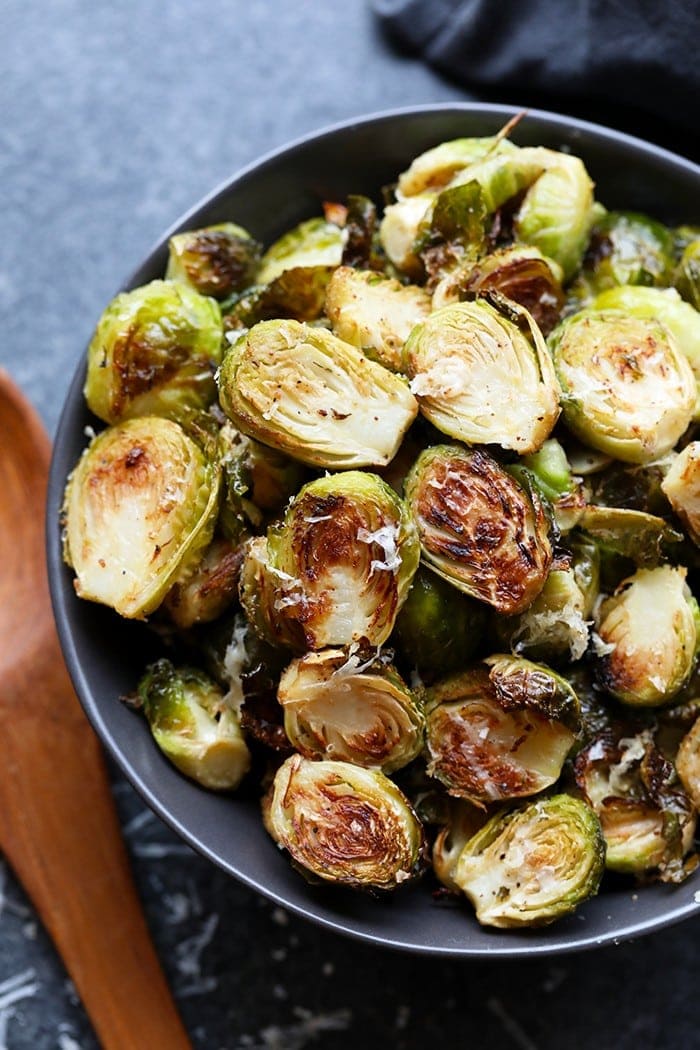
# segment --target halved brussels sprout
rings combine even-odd
[[[428,689],[426,697],[428,772],[444,783],[450,794],[480,804],[532,795],[551,785],[558,779],[564,762],[573,744],[581,720],[577,695],[563,678],[547,668],[516,656],[497,655]]]
[[[613,596],[603,603],[599,612],[598,635],[609,652],[598,657],[598,678],[601,685],[624,704],[646,707],[668,703],[679,691],[691,675],[694,666],[698,640],[698,607],[686,584],[685,568],[664,565],[653,569],[641,569],[621,584]]]
[[[374,655],[340,649],[328,649],[318,653],[309,653],[291,663],[282,676],[279,684],[278,699],[283,708],[286,733],[294,748],[307,758],[323,758],[343,761],[389,773],[401,768],[417,757],[423,746],[424,717],[416,699],[395,670]]]
[[[416,669],[423,680],[429,681],[466,665],[473,657],[481,643],[486,623],[486,610],[482,604],[471,599],[436,574],[420,567],[414,577],[406,600],[399,613],[392,638],[405,665]]]
[[[264,513],[280,511],[292,495],[298,491],[304,481],[305,471],[301,464],[275,449],[268,447],[241,433],[229,421],[220,428],[218,439],[218,450],[223,473],[223,501],[219,520],[220,526],[227,536],[235,541],[242,537],[248,527],[259,528],[263,521]]]
[[[185,629],[199,623],[208,623],[218,618],[237,600],[240,571],[243,555],[243,547],[222,536],[215,536],[197,563],[190,567],[176,580],[163,601],[163,608],[178,627]]]
[[[495,251],[476,261],[472,261],[447,274],[435,288],[432,301],[434,310],[488,291],[498,292],[527,309],[545,336],[558,322],[564,301],[561,285],[562,272],[558,264],[545,258],[537,248],[523,245],[516,245]]]
[[[184,232],[171,237],[169,243],[169,259],[165,279],[186,284],[201,294],[219,299],[223,299],[253,283],[261,254],[261,247],[245,229],[233,223],[223,223],[201,229]]]
[[[432,863],[435,874],[441,883],[453,892],[460,893],[461,889],[455,880],[454,875],[462,850],[481,827],[486,823],[487,817],[484,810],[462,799],[450,798],[447,816],[447,822],[442,826],[435,839],[432,854]]]
[[[670,230],[659,222],[647,216],[635,212],[611,211],[601,216],[594,225],[581,277],[595,294],[609,288],[626,285],[653,286],[662,286],[669,283],[672,268],[673,238]]]
[[[359,888],[368,886],[389,890],[417,875],[420,869],[423,849],[422,828],[406,798],[384,774],[339,761],[314,761],[296,754],[285,761],[276,774],[273,786],[263,805],[265,827],[275,841],[287,850],[295,862],[312,875],[325,881]]]
[[[585,599],[578,582],[573,568],[550,571],[543,589],[528,609],[514,617],[498,618],[495,628],[499,638],[515,653],[537,660],[555,660],[564,658],[576,661],[584,655],[588,646],[588,626],[586,622]]]
[[[186,285],[165,281],[154,281],[147,285],[118,295],[102,314],[89,346],[84,393],[89,409],[101,419],[112,424],[128,418],[149,414],[175,416],[185,407],[204,407],[216,399],[214,372],[220,359],[223,330],[219,305],[215,300],[200,295]]]
[[[673,766],[656,747],[650,730],[645,729],[631,736],[621,736],[609,730],[596,738],[577,755],[575,763],[576,783],[599,817],[606,843],[606,868],[624,874],[649,875],[653,873],[663,881],[680,881],[688,873],[681,861],[692,845],[695,823],[691,803],[680,787]]]
[[[380,645],[388,638],[419,562],[419,544],[415,525],[406,504],[377,475],[351,471],[321,478],[304,486],[287,510],[283,522],[269,529],[266,542],[251,544],[242,569],[241,598],[250,619],[268,639],[297,648],[317,649],[367,640],[370,645]]]
[[[454,446],[436,446],[422,453],[405,481],[405,492],[418,526],[423,557],[431,569],[462,591],[491,605],[498,611],[507,614],[520,612],[528,606],[542,589],[552,563],[552,548],[549,536],[549,522],[540,498],[534,490],[528,491],[483,450],[469,450]]]
[[[512,152],[517,149],[508,139],[500,136],[461,138],[444,142],[426,151],[415,158],[407,170],[399,175],[398,184],[398,192],[401,197],[409,197],[444,188],[458,173],[473,163],[491,154]]]
[[[532,802],[521,808],[497,814],[464,845],[454,870],[454,881],[474,905],[478,921],[484,925],[505,928],[545,925],[574,911],[579,904],[597,893],[604,869],[605,846],[599,821],[592,809],[580,800],[563,793]]]
[[[417,414],[418,406],[406,383],[330,332],[293,321],[271,321],[258,323],[230,349],[219,371],[220,403],[233,422],[245,433],[308,464],[335,469],[386,464],[393,458],[405,433]]]
[[[375,272],[342,266],[335,271],[328,286],[326,298],[326,312],[338,337],[362,350],[371,358],[393,371],[400,371],[402,364],[402,348],[413,327],[431,312],[431,298],[424,289],[411,285],[403,285],[395,279],[385,277]]]
[[[149,667],[138,685],[138,697],[155,741],[161,750],[180,771],[206,788],[217,790],[232,790],[238,786],[250,767],[251,757],[240,728],[237,714],[226,704],[223,692],[215,682],[198,669],[187,667],[175,668],[170,661],[162,659]]]
[[[404,348],[404,366],[411,379],[411,390],[418,397],[423,414],[441,431],[470,444],[496,444],[523,454],[536,451],[549,435],[559,415],[559,389],[546,346],[539,330],[527,311],[513,304],[510,317],[485,300],[449,306],[435,312],[414,328]]]
[[[672,333],[678,348],[688,361],[695,377],[696,386],[700,386],[700,313],[688,303],[683,301],[675,289],[627,286],[607,290],[599,294],[592,303],[592,309],[599,311],[619,310],[631,317],[643,319],[655,319]],[[700,392],[698,392],[693,419],[700,420]]]
[[[673,283],[683,298],[697,310],[700,310],[700,237],[686,245],[681,258],[675,271]]]
[[[268,284],[286,270],[299,267],[334,267],[340,265],[345,239],[344,231],[336,224],[328,222],[323,217],[315,217],[301,223],[287,232],[270,247],[263,256],[257,276],[257,283]]]
[[[76,571],[75,589],[79,597],[109,605],[126,618],[145,618],[160,604],[175,579],[198,558],[211,539],[218,509],[219,469],[207,460],[199,446],[173,421],[157,417],[140,417],[109,428],[93,439],[69,477],[64,499],[66,526],[66,560]]]
[[[673,509],[685,526],[691,539],[700,546],[700,441],[692,441],[677,456],[661,484],[661,488],[668,499]]]
[[[700,719],[697,719],[683,738],[678,749],[675,762],[676,769],[681,782],[696,810],[700,810]]]
[[[541,147],[526,147],[489,156],[468,166],[452,180],[452,185],[475,180],[481,185],[488,211],[495,211],[508,200],[525,191],[514,220],[514,232],[517,239],[538,249],[561,266],[566,279],[570,278],[580,264],[594,218],[593,184],[581,160],[577,157]]]
[[[672,449],[693,418],[697,395],[695,378],[673,335],[664,325],[655,320],[635,317],[618,310],[584,310],[566,319],[550,336],[549,344],[563,392],[562,406],[566,424],[581,440],[623,461],[641,463],[655,459]]]

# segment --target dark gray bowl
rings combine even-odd
[[[235,877],[282,905],[325,926],[377,944],[425,953],[459,956],[550,954],[607,944],[667,925],[698,912],[700,872],[679,887],[617,888],[604,891],[573,916],[543,930],[503,932],[481,929],[468,910],[437,905],[425,885],[405,890],[385,901],[327,887],[311,887],[298,875],[264,832],[256,802],[207,793],[183,778],[161,757],[143,721],[118,701],[120,696],[132,690],[154,645],[145,627],[123,621],[109,610],[75,599],[71,574],[61,562],[59,512],[65,480],[85,444],[84,426],[94,422],[83,403],[84,354],[76,348],[77,368],[56,436],[48,499],[48,552],[50,583],[60,638],[74,684],[95,730],[128,779],[149,803],[187,842]],[[342,199],[351,191],[379,197],[380,188],[393,180],[413,156],[447,138],[494,134],[517,110],[495,105],[449,104],[403,110],[364,118],[315,134],[267,157],[240,173],[183,217],[164,236],[124,287],[132,288],[162,275],[166,261],[168,236],[179,230],[233,218],[266,244],[297,222],[318,212],[320,201]],[[647,211],[667,222],[700,222],[700,167],[642,141],[597,126],[544,112],[532,111],[512,135],[517,144],[568,148],[584,160],[597,185],[597,196],[608,206]]]

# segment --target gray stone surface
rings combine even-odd
[[[390,53],[377,35],[363,0],[331,4],[274,0],[212,0],[206,5],[127,0],[112,4],[83,0],[5,0],[0,7],[0,317],[0,362],[22,386],[53,431],[73,371],[100,310],[156,237],[190,204],[255,156],[329,122],[390,106],[467,97],[419,64]],[[272,907],[195,855],[141,804],[128,785],[115,775],[115,795],[153,935],[195,1047],[210,1050],[299,1050],[307,1046],[354,1048],[484,1045],[524,1050],[676,1048],[698,1046],[700,1014],[696,988],[698,919],[630,945],[581,956],[521,963],[454,963],[393,955],[337,938]],[[11,872],[0,863],[0,1050],[90,1050],[97,1044],[59,961]]]

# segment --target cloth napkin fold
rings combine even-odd
[[[700,157],[700,0],[474,0],[372,0],[374,10],[394,44],[421,55],[435,68],[487,99],[564,110],[652,139],[696,160]]]

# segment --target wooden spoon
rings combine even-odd
[[[44,544],[44,509],[51,445],[38,417],[0,369],[0,736],[3,745],[0,766],[0,846],[32,899],[68,969],[104,1048],[116,1050],[183,1050],[191,1046],[164,979],[135,890],[99,744],[82,711],[65,668],[53,621],[46,578]]]

